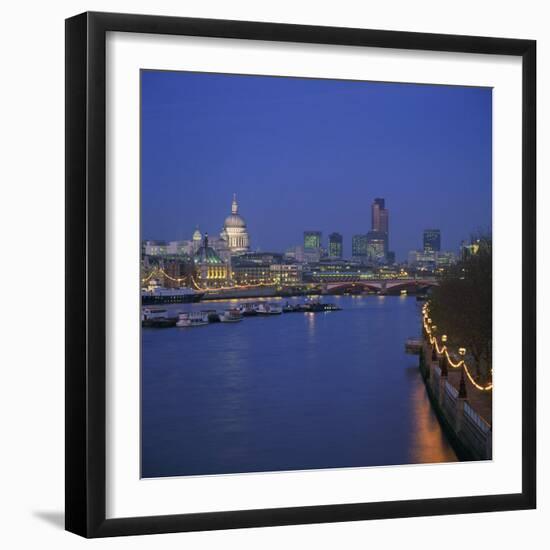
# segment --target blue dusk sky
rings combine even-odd
[[[280,251],[303,242],[303,230],[321,230],[325,246],[330,232],[340,232],[344,238],[344,255],[351,256],[351,235],[367,232],[371,226],[371,203],[375,197],[384,197],[389,211],[389,241],[399,260],[405,259],[409,250],[421,248],[423,229],[440,228],[443,250],[455,250],[473,231],[490,229],[492,221],[492,89],[463,87],[156,71],[142,71],[141,152],[141,189],[142,239],[189,240],[196,226],[217,237],[231,208],[232,193],[237,193],[240,213],[247,222],[253,250]]]

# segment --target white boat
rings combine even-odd
[[[237,309],[229,309],[219,314],[219,318],[221,322],[238,322],[242,321],[243,317],[242,313]]]
[[[167,317],[167,310],[162,308],[154,307],[150,307],[146,308],[142,308],[142,321],[150,320],[154,319],[165,318]]]
[[[208,319],[208,315],[202,312],[185,312],[179,314],[176,324],[177,327],[183,327],[185,328],[190,327],[195,327],[207,325],[209,323]]]
[[[257,310],[258,314],[263,315],[273,315],[282,314],[283,308],[279,304],[273,303],[266,303],[262,302],[257,305]]]
[[[282,306],[276,303],[270,303],[269,305],[268,303],[269,309],[269,314],[274,315],[282,314],[283,310]]]
[[[176,323],[176,318],[168,315],[168,311],[166,309],[155,307],[142,308],[141,318],[142,327],[154,327],[158,328],[165,327],[173,327]]]

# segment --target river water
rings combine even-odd
[[[274,316],[245,318],[241,323],[219,323],[193,328],[142,329],[142,477],[155,477],[445,462],[457,460],[431,408],[418,368],[418,358],[404,353],[406,337],[419,335],[420,306],[413,297],[349,296],[328,296],[324,300],[342,306],[342,311],[312,314],[292,313]],[[206,309],[224,309],[240,301],[167,306],[173,310]],[[282,299],[296,304],[302,298]]]

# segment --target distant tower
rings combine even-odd
[[[193,253],[197,252],[201,245],[202,240],[202,236],[198,227],[197,225],[195,232],[193,234],[192,239],[192,243]]]
[[[372,213],[372,221],[371,230],[376,231],[388,233],[389,225],[388,215],[388,211],[385,207],[385,199],[381,198],[375,198],[372,205],[371,209]]]
[[[385,207],[385,198],[375,198],[371,207],[372,219],[371,229],[375,232],[385,234],[384,254],[387,254],[389,246],[389,215],[388,211]]]

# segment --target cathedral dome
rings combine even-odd
[[[243,218],[238,215],[238,205],[235,193],[232,202],[231,214],[225,219],[224,226],[224,230],[230,228],[246,228],[246,224]]]
[[[227,243],[229,250],[232,254],[240,254],[249,250],[249,238],[246,224],[243,218],[238,213],[238,205],[236,196],[234,194],[231,209],[231,213],[225,220],[221,236]]]
[[[224,228],[246,228],[246,224],[243,218],[240,216],[236,214],[232,214],[226,218],[224,224]]]
[[[200,241],[202,240],[202,236],[198,227],[197,227],[194,233],[193,234],[192,240],[195,241]]]

